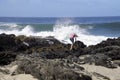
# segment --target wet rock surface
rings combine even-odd
[[[53,37],[50,36],[50,37],[43,38],[39,37],[27,37],[23,35],[19,36],[16,36],[12,34],[9,35],[5,34],[0,34],[0,66],[5,66],[10,64],[13,62],[18,65],[18,68],[12,74],[12,75],[16,75],[24,73],[33,75],[36,78],[40,80],[84,80],[92,80],[91,76],[85,72],[84,73],[84,68],[79,65],[84,64],[93,64],[103,66],[109,68],[118,68],[116,67],[120,65],[119,63],[120,57],[120,38],[112,39],[107,39],[106,41],[102,41],[102,42],[96,45],[92,45],[87,47],[84,43],[80,41],[76,41],[73,45],[73,49],[71,51],[70,48],[71,44],[64,44],[59,41]]]

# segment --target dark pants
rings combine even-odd
[[[73,44],[74,42],[74,38],[70,38],[70,40]]]

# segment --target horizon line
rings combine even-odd
[[[95,17],[93,18],[102,17],[120,17],[120,16],[83,16],[79,17],[81,16],[76,17],[78,16],[74,17],[70,17],[68,16],[69,17],[63,16],[59,17],[61,16],[56,17],[58,16],[54,17],[56,16],[40,16],[42,17],[38,16],[39,17],[35,16],[30,16],[32,17],[28,16],[0,16],[0,18],[84,18]]]

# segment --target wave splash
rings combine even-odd
[[[84,42],[84,44],[89,45],[94,45],[102,41],[103,40],[105,40],[109,37],[103,36],[99,36],[91,35],[88,31],[87,29],[83,28],[78,25],[64,25],[66,26],[62,25],[58,25],[54,27],[53,31],[55,34],[55,38],[56,38],[61,41],[71,43],[69,39],[69,35],[72,33],[76,33],[78,35],[77,40]]]
[[[40,36],[42,37],[53,36],[57,39],[64,43],[71,43],[69,39],[69,35],[72,33],[76,33],[78,36],[77,40],[79,40],[83,42],[85,43],[83,44],[90,45],[94,45],[102,41],[103,40],[105,40],[109,37],[103,36],[99,36],[91,35],[86,28],[81,27],[78,25],[62,24],[57,24],[53,26],[53,30],[51,31],[47,30],[49,31],[43,31],[37,32],[34,30],[34,26],[32,26],[28,25],[21,29],[20,28],[22,27],[16,24],[14,24],[8,25],[7,23],[7,27],[10,27],[7,29],[2,29],[1,27],[4,26],[6,25],[1,25],[3,26],[0,25],[0,34],[3,33],[10,34],[14,34],[18,36],[19,35],[34,36]],[[89,29],[92,29],[90,25],[90,28],[88,26],[88,30]]]

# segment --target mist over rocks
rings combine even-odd
[[[82,67],[79,65],[86,64],[94,64],[97,66],[103,66],[109,68],[116,68],[119,66],[120,54],[120,38],[110,39],[105,40],[107,41],[102,41],[102,42],[96,45],[92,45],[87,47],[84,43],[80,41],[76,41],[73,45],[73,49],[71,51],[70,48],[71,44],[64,44],[59,41],[53,37],[51,36],[45,38],[37,37],[31,36],[33,37],[27,37],[23,35],[17,36],[16,36],[13,34],[0,34],[0,66],[5,66],[10,65],[14,63],[14,65],[18,65],[18,68],[11,74],[13,75],[24,74],[22,73],[30,74],[36,78],[40,80],[64,80],[68,79],[71,80],[92,80],[91,74],[90,76],[89,73],[85,71],[84,67]],[[117,62],[113,62],[116,61],[117,59]]]

